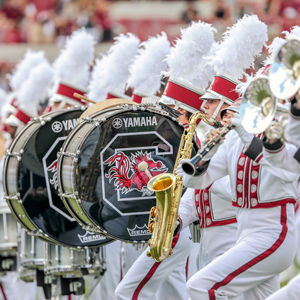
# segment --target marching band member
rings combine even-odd
[[[203,160],[198,165],[198,174],[194,176],[187,175],[179,168],[178,173],[183,176],[184,184],[189,187],[198,188],[204,188],[216,180],[229,174],[233,196],[232,205],[237,207],[238,235],[236,245],[196,274],[187,284],[191,300],[196,299],[226,299],[237,296],[243,293],[243,297],[250,299],[264,299],[279,288],[279,281],[278,274],[287,267],[292,261],[296,248],[294,216],[294,204],[297,197],[296,182],[297,177],[290,173],[276,169],[263,161],[261,153],[262,149],[261,140],[246,132],[242,126],[238,117],[228,109],[224,118],[224,123],[232,123],[236,129],[228,135],[225,143],[215,149]],[[265,31],[261,28],[258,32],[263,36]],[[215,131],[212,136],[218,136],[219,131]],[[254,16],[245,18],[254,18]]]
[[[186,276],[185,272],[186,260],[189,255],[193,245],[190,239],[190,233],[188,227],[179,234],[174,237],[172,246],[173,250],[172,256],[160,262],[155,262],[146,255],[147,251],[144,251],[125,276],[115,291],[117,299],[149,299],[153,297],[160,299],[172,298],[177,299],[186,299],[187,296],[185,288]],[[183,124],[187,124],[191,114],[200,110],[201,105],[203,102],[198,99],[203,94],[202,90],[191,85],[188,80],[194,78],[199,62],[203,62],[200,58],[208,53],[213,43],[213,33],[214,29],[210,25],[200,22],[192,24],[188,29],[182,30],[182,38],[178,39],[167,60],[170,70],[166,75],[171,75],[172,79],[168,84],[164,94],[160,100],[160,102],[178,110],[181,114],[177,120]],[[196,265],[196,258],[192,259],[190,256],[189,262],[194,265],[194,270]],[[181,57],[182,51],[186,53],[187,57]],[[138,95],[142,89],[135,89]],[[154,84],[151,84],[152,88],[158,86]],[[182,75],[182,80],[176,79]],[[205,86],[202,80],[201,84]],[[147,72],[143,72],[147,76]],[[204,36],[206,39],[204,43]]]
[[[130,74],[129,71],[129,67],[133,62],[134,58],[138,53],[138,48],[141,41],[134,35],[130,33],[125,35],[121,34],[115,38],[115,42],[111,47],[106,55],[104,55],[101,59],[97,59],[92,73],[90,82],[88,87],[89,91],[87,95],[88,98],[97,102],[106,101],[109,103],[110,99],[114,98],[131,99],[125,95],[126,83]],[[94,290],[89,299],[104,299],[115,299],[114,293],[117,286],[122,279],[124,274],[123,263],[124,265],[124,247],[122,242],[117,240],[112,243],[105,245],[106,251],[107,269],[99,284]],[[84,148],[82,153],[87,154],[89,150]],[[82,165],[84,165],[85,155],[82,155]],[[90,149],[93,149],[92,144]],[[86,145],[88,148],[90,145]]]

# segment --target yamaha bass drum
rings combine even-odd
[[[78,119],[85,108],[81,108],[77,107],[48,113],[30,121],[20,133],[16,136],[6,154],[4,165],[4,190],[6,199],[11,211],[17,220],[27,231],[29,235],[33,235],[43,240],[63,246],[77,248],[85,248],[99,246],[112,241],[101,235],[92,233],[85,231],[69,213],[58,195],[57,158],[57,153],[66,139],[68,135],[76,125]]]
[[[167,172],[172,172],[184,127],[178,122],[170,110],[166,110],[140,105],[139,106],[126,104],[96,112],[81,120],[68,137],[59,153],[58,168],[58,183],[62,198],[71,214],[81,225],[84,229],[96,233],[105,234],[110,237],[132,243],[142,243],[148,240],[152,235],[147,229],[150,208],[156,204],[155,194],[146,188],[150,177]],[[196,142],[192,153],[196,153]]]

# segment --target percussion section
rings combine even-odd
[[[85,108],[76,107],[46,114],[29,122],[28,124],[14,140],[7,152],[4,164],[4,186],[5,198],[12,212],[20,224],[27,230],[28,234],[59,245],[76,248],[94,247],[109,242],[105,237],[86,232],[69,213],[65,207],[59,196],[58,188],[57,165],[57,153],[66,139],[68,135],[76,125],[78,119]]]
[[[106,235],[110,237],[132,243],[143,243],[152,236],[147,227],[150,209],[155,203],[155,194],[146,187],[150,177],[172,171],[175,162],[180,141],[184,127],[165,111],[160,112],[146,109],[148,107],[127,105],[122,107],[104,110],[93,114],[81,121],[68,137],[61,150],[58,162],[58,183],[62,198],[72,215],[81,225],[85,230]],[[196,145],[194,145],[193,153],[196,153]]]

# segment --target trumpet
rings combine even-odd
[[[300,86],[300,77],[299,79],[300,71],[300,40],[297,38],[293,38],[284,43],[283,45],[279,50],[275,58],[270,67],[269,74],[270,83],[270,87],[272,92],[278,99],[287,100],[294,96],[294,95],[298,93]]]
[[[176,175],[177,166],[180,160],[184,158],[190,158],[193,147],[193,142],[197,120],[201,118],[205,122],[213,126],[219,126],[219,122],[210,123],[202,112],[197,112],[190,117],[189,124],[185,129],[181,139],[174,167],[173,174],[169,173],[160,174],[150,179],[147,186],[149,190],[156,192],[156,207],[152,207],[149,217],[148,229],[152,234],[151,238],[148,242],[150,249],[147,253],[148,256],[153,258],[158,262],[172,255],[173,250],[171,246],[178,217],[178,211],[183,188],[182,176]]]
[[[270,86],[270,80],[266,75],[261,75],[253,79],[245,91],[243,97],[240,107],[240,116],[242,125],[249,133],[258,134],[265,131],[268,139],[284,139],[284,130],[288,120],[289,108],[286,106],[282,105],[272,92]]]

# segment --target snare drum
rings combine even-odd
[[[103,233],[114,238],[133,243],[143,243],[151,237],[148,227],[149,210],[156,204],[155,194],[147,189],[148,178],[147,174],[154,176],[166,172],[172,172],[184,127],[173,118],[165,111],[157,112],[142,106],[126,105],[121,107],[116,107],[97,112],[81,120],[68,137],[59,154],[58,167],[59,186],[62,198],[72,215],[81,224],[84,229],[98,233]],[[146,162],[148,170],[140,170],[138,165],[142,162]],[[196,142],[194,145],[193,156],[196,152]]]
[[[28,235],[25,230],[22,227],[21,231],[20,254],[20,263],[23,267],[31,269],[43,269],[47,262],[47,256],[49,244],[46,242],[33,236]]]
[[[20,224],[27,230],[28,234],[38,237],[46,241],[65,246],[78,248],[93,247],[108,243],[111,240],[99,235],[91,237],[76,221],[70,214],[59,197],[57,171],[57,153],[61,147],[67,136],[75,126],[79,117],[85,108],[72,108],[48,113],[30,121],[20,133],[16,136],[6,154],[4,165],[4,187],[5,197],[12,212]]]
[[[103,247],[90,248],[82,249],[79,251],[65,247],[49,244],[48,261],[47,265],[44,269],[45,274],[53,276],[74,277],[81,277],[84,275],[98,275],[105,271],[105,259]]]

